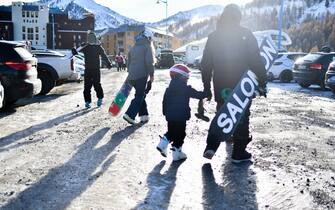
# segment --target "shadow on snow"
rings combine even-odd
[[[111,152],[125,139],[138,129],[141,126],[133,127],[129,126],[123,130],[114,133],[109,141],[104,145],[98,148],[95,148],[97,144],[101,141],[111,128],[103,128],[92,135],[80,146],[77,151],[69,161],[58,167],[51,169],[47,175],[43,177],[36,183],[31,186],[20,193],[6,204],[1,209],[6,210],[10,210],[14,209],[19,210],[42,210],[46,209],[51,210],[58,210],[65,209],[75,198],[79,196],[97,180],[108,168],[113,162],[116,155],[110,156]],[[98,168],[98,172],[94,173]]]

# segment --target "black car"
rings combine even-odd
[[[3,107],[8,106],[14,104],[18,99],[27,97],[31,97],[37,94],[41,91],[41,81],[37,77],[37,59],[26,49],[26,45],[22,43],[18,42],[8,41],[0,41],[0,80],[2,85],[4,89],[4,94]]]
[[[158,62],[156,64],[156,68],[170,68],[175,64],[174,59],[173,53],[169,53],[165,52],[164,53],[160,53],[158,57]]]
[[[326,85],[331,89],[334,94],[335,94],[335,61],[334,61],[330,63],[328,70],[326,73],[325,80]]]
[[[313,84],[319,85],[324,91],[325,87],[325,75],[329,65],[333,60],[334,57],[335,59],[335,53],[329,53],[320,52],[316,53],[311,53],[299,59],[294,63],[293,76],[300,86],[306,88]]]

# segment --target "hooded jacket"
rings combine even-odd
[[[258,47],[257,41],[251,31],[244,27],[240,26],[241,15],[239,10],[235,8],[228,9],[225,9],[219,21],[218,20],[217,30],[210,34],[205,47],[201,64],[202,79],[204,84],[205,92],[210,91],[211,87],[210,84],[213,78],[215,98],[216,102],[222,102],[221,95],[221,91],[226,88],[230,88],[233,89],[238,83],[244,73],[249,69],[253,71],[257,76],[261,86],[266,85],[266,71],[260,55],[260,51]]]
[[[105,60],[108,66],[111,66],[111,63],[108,58],[105,51],[100,44],[88,44],[84,46],[78,51],[80,51],[84,53],[85,61],[85,70],[90,71],[95,70],[99,70],[100,68],[100,56]]]
[[[151,47],[151,43],[147,38],[143,36],[138,36],[135,44],[131,49],[128,55],[128,74],[129,72],[128,79],[131,80],[135,80],[147,77],[154,74],[154,59],[153,50]]]

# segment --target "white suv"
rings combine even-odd
[[[279,53],[277,58],[267,73],[268,79],[270,81],[272,81],[278,79],[282,82],[289,82],[293,79],[292,70],[295,60],[306,55],[306,53],[296,52],[287,52],[283,53]]]
[[[1,109],[3,105],[4,95],[4,89],[0,81],[0,107]]]
[[[80,80],[81,77],[80,72],[75,71],[75,59],[70,52],[68,53],[64,52],[60,52],[49,50],[33,50],[32,52],[38,60],[38,76],[42,82],[42,89],[41,94],[46,94],[58,83],[62,81],[73,80]]]

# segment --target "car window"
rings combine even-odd
[[[15,47],[14,49],[21,57],[22,58],[25,60],[31,58],[32,56],[32,55],[28,50],[23,47]]]
[[[316,61],[323,56],[320,54],[316,54],[312,53],[310,54],[309,54],[303,57],[304,62],[305,61],[309,61],[312,62]]]
[[[282,58],[284,54],[280,53],[277,55],[277,59],[281,58],[281,56]]]
[[[21,60],[21,58],[17,52],[13,49],[12,45],[1,45],[0,48],[0,56],[1,62],[8,61],[16,61]]]

